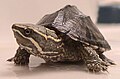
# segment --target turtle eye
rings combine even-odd
[[[31,34],[31,30],[29,29],[25,29],[25,33],[26,35],[30,35]]]

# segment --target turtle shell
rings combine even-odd
[[[92,21],[90,17],[85,15],[80,11],[77,8],[77,7],[69,5],[68,5],[63,8],[59,10],[52,14],[45,15],[37,24],[40,25],[42,25],[50,29],[54,28],[54,30],[56,30],[66,34],[67,35],[72,39],[76,41],[81,41],[79,42],[87,43],[94,46],[99,46],[97,47],[106,49],[103,51],[110,50],[111,48],[110,46],[103,36],[96,26]]]

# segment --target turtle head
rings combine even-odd
[[[33,54],[40,52],[39,53],[43,50],[41,49],[44,49],[45,41],[46,41],[45,28],[39,25],[39,29],[37,25],[29,24],[13,24],[12,29],[14,33],[14,35],[18,44],[20,47],[20,48],[24,49]]]

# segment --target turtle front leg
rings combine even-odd
[[[29,61],[30,54],[24,49],[21,49],[20,46],[17,50],[17,51],[14,57],[7,60],[8,61],[15,61],[13,62],[17,65],[28,65]]]
[[[108,65],[108,64],[103,61],[99,58],[99,56],[96,52],[96,51],[92,49],[92,48],[88,46],[84,46],[81,54],[82,56],[83,61],[84,59],[86,66],[87,64],[87,68],[91,71],[94,72],[107,71]]]

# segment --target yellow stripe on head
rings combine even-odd
[[[57,39],[57,38],[55,38],[52,36],[44,34],[44,33],[40,32],[39,30],[41,30],[41,29],[39,29],[39,27],[44,27],[44,26],[41,26],[39,25],[38,28],[34,27],[34,26],[37,26],[37,25],[33,25],[33,24],[16,24],[16,26],[22,28],[26,29],[27,28],[31,29],[38,34],[44,37],[47,40],[47,39],[50,39],[56,42],[60,42],[61,41],[61,39]],[[39,29],[39,30],[38,29]]]

